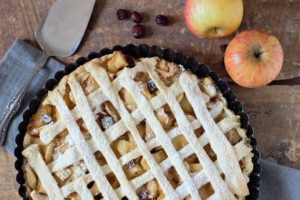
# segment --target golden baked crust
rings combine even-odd
[[[252,168],[252,150],[245,132],[241,127],[239,117],[229,110],[225,99],[209,77],[199,80],[195,75],[183,70],[182,66],[156,58],[143,58],[137,61],[135,68],[129,68],[124,55],[120,51],[115,53],[94,59],[63,78],[54,90],[49,92],[36,113],[31,119],[24,138],[23,166],[27,196],[33,199],[119,199],[125,196],[129,199],[221,199],[242,199],[249,194],[247,185]]]

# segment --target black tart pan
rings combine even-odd
[[[136,46],[132,44],[129,44],[125,46],[116,46],[111,49],[105,48],[98,52],[92,52],[86,57],[81,57],[77,59],[75,63],[66,65],[65,69],[56,73],[54,78],[48,80],[43,88],[37,92],[37,94],[31,101],[27,109],[23,114],[23,121],[18,125],[19,133],[15,139],[17,146],[14,152],[17,159],[15,163],[15,167],[17,171],[16,179],[19,184],[18,194],[24,199],[28,199],[26,196],[24,182],[25,184],[23,169],[22,171],[23,157],[21,153],[23,150],[23,141],[29,121],[29,120],[37,110],[45,94],[56,86],[62,78],[64,76],[70,73],[83,64],[95,58],[110,54],[114,51],[122,51],[124,54],[134,58],[148,57],[152,57],[156,56],[162,59],[179,64],[183,65],[184,68],[191,71],[200,78],[206,77],[210,76],[213,79],[223,95],[227,100],[229,108],[236,114],[240,116],[242,128],[247,129],[246,133],[250,141],[250,143],[253,148],[252,152],[254,155],[252,159],[254,167],[252,172],[249,176],[251,181],[248,184],[250,193],[246,198],[246,200],[255,200],[259,198],[260,175],[261,169],[259,162],[259,153],[257,150],[257,142],[254,136],[253,128],[249,123],[248,115],[244,112],[242,103],[238,101],[234,93],[229,88],[227,83],[219,78],[218,74],[210,70],[206,64],[200,63],[194,58],[191,58],[181,53],[175,53],[172,49],[166,48],[162,48],[158,46],[150,46],[143,44]],[[135,63],[129,63],[130,66]]]

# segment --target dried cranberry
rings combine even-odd
[[[129,161],[126,165],[129,169],[133,168],[135,165],[135,160],[130,160],[132,161]]]
[[[118,19],[121,20],[128,19],[129,15],[129,12],[127,10],[123,9],[118,9],[116,13]]]
[[[141,14],[136,11],[134,11],[131,15],[131,20],[136,23],[140,23],[142,20],[142,18]]]
[[[154,93],[157,89],[157,88],[153,80],[149,80],[147,83],[147,87],[150,93]]]
[[[145,30],[144,26],[143,26],[139,24],[135,25],[132,29],[132,33],[133,37],[138,38],[143,38],[141,37],[145,36]]]
[[[167,26],[169,21],[168,22],[168,18],[166,16],[162,15],[157,15],[155,18],[156,23],[159,25],[163,26]]]
[[[140,192],[139,196],[141,200],[146,200],[147,199],[149,194],[147,190],[145,189],[144,189]]]

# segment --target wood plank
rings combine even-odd
[[[173,48],[174,50],[184,52],[188,55],[196,57],[199,61],[207,63],[223,76],[227,75],[222,65],[223,54],[219,49],[220,45],[227,43],[233,36],[219,40],[198,39],[191,35],[184,26],[183,13],[184,1],[168,0],[155,0],[125,1],[119,0],[112,1],[104,0],[97,0],[95,10],[82,44],[74,56],[60,60],[66,63],[74,61],[78,57],[105,47],[111,47],[117,44],[124,45],[130,43],[138,44],[143,43]],[[299,110],[300,86],[271,86],[256,90],[247,90],[233,85],[233,89],[238,95],[240,100],[245,101],[245,108],[255,129],[258,144],[262,157],[292,167],[300,169],[300,136],[298,132],[299,120]],[[279,78],[289,78],[300,75],[300,48],[300,26],[296,26],[300,23],[300,1],[282,0],[253,0],[244,2],[245,13],[243,22],[238,32],[250,28],[259,28],[267,31],[277,36],[282,43],[285,54],[284,68]],[[12,0],[6,1],[2,0],[0,4],[1,11],[0,16],[0,59],[16,38],[25,39],[37,46],[34,40],[34,32],[38,23],[55,0]],[[14,200],[19,198],[17,192],[18,187],[15,179],[14,158],[0,148],[0,199]],[[147,16],[143,23],[147,29],[148,37],[138,40],[133,38],[130,31],[133,23],[129,21],[116,21],[115,12],[119,8],[135,9]],[[172,23],[167,27],[160,27],[155,24],[154,17],[158,14],[164,14],[170,16]],[[281,84],[300,84],[300,80],[291,82],[281,82]]]
[[[93,17],[81,47],[75,56],[61,60],[65,62],[74,61],[79,55],[87,55],[89,52],[98,50],[105,47],[111,47],[118,44],[123,45],[130,43],[138,44],[141,43],[146,43],[150,45],[160,45],[164,47],[169,47],[195,57],[200,61],[210,65],[223,76],[227,75],[222,65],[223,55],[219,48],[222,44],[227,43],[233,36],[227,38],[215,40],[209,39],[200,39],[196,38],[189,33],[185,27],[183,17],[184,1],[168,0],[155,0],[125,1],[119,0],[112,1],[102,0],[97,0]],[[288,78],[300,75],[300,48],[300,26],[296,26],[300,23],[300,1],[280,0],[253,0],[249,1],[244,1],[245,15],[241,26],[238,31],[253,28],[257,28],[265,30],[277,36],[282,43],[285,54],[285,58],[284,67],[279,78]],[[43,1],[33,0],[11,0],[9,1],[0,1],[1,12],[0,13],[0,57],[2,57],[8,48],[17,37],[29,40],[35,44],[34,39],[34,32],[38,23],[45,14],[47,9],[55,0],[48,0]],[[136,9],[141,12],[146,16],[143,23],[147,29],[148,36],[142,40],[134,39],[131,35],[131,28],[134,24],[130,20],[126,21],[117,21],[115,13],[118,8]],[[164,14],[170,16],[172,23],[169,27],[162,27],[155,24],[154,17],[158,14]]]
[[[15,179],[16,179],[16,171],[14,167],[15,158],[11,155],[1,148],[0,149],[0,195],[0,199],[11,200],[21,199],[20,198],[17,191],[18,189],[18,184]]]
[[[244,102],[245,111],[250,115],[250,121],[254,128],[256,139],[257,137],[259,151],[261,152],[263,158],[285,165],[295,168],[300,169],[300,93],[300,86],[270,86],[255,90],[247,89],[243,89],[237,86],[231,86],[232,90],[237,94],[239,100]]]

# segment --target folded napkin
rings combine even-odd
[[[3,58],[0,63],[0,121],[10,101],[18,92],[25,83],[34,67],[37,61],[42,55],[41,51],[37,49],[25,42],[21,40],[16,40],[7,52]],[[10,124],[4,145],[4,148],[12,154],[16,146],[15,141],[16,136],[18,133],[18,127],[19,123],[24,119],[22,114],[26,109],[28,105],[32,98],[36,95],[37,91],[41,89],[44,85],[46,80],[53,78],[56,72],[63,69],[65,66],[54,59],[50,59],[47,64],[47,66],[40,70],[38,74],[34,79],[31,85],[25,95],[24,99],[20,108],[17,114],[14,119]]]
[[[0,119],[2,118],[1,114],[4,112],[5,108],[8,103],[24,84],[27,78],[34,67],[37,60],[41,55],[40,51],[25,42],[21,40],[16,40],[6,54],[0,63]],[[262,180],[260,190],[260,200],[296,200],[300,199],[300,171],[272,163],[268,161],[261,160],[262,170],[261,176]],[[65,67],[60,63],[54,59],[50,59],[46,67],[41,70],[34,80],[31,86],[27,92],[18,114],[12,122],[9,127],[6,139],[3,145],[8,152],[13,153],[15,146],[15,138],[18,133],[18,125],[22,120],[22,114],[26,109],[31,98],[36,95],[36,92],[44,86],[46,80],[53,78],[55,73]]]
[[[265,200],[300,200],[300,170],[298,170],[283,166],[261,159],[260,163],[262,167],[261,179],[260,194],[260,198],[258,199]]]

